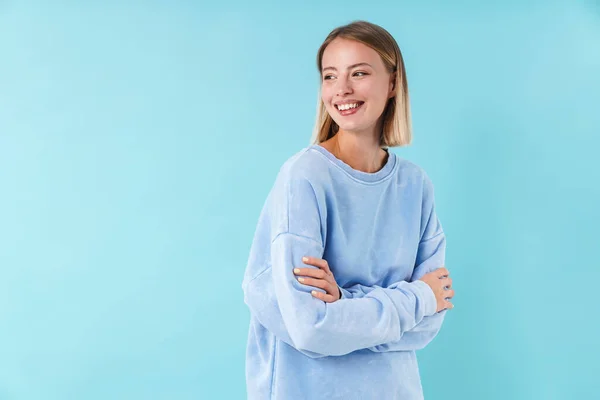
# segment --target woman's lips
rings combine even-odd
[[[339,114],[343,116],[353,115],[354,114],[358,112],[358,110],[360,110],[364,104],[364,102],[359,102],[358,105],[359,103],[358,107],[347,109],[349,110],[339,110],[336,105],[336,107],[335,107]]]

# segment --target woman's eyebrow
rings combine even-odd
[[[348,66],[347,69],[351,69],[358,66],[368,66],[372,68],[373,68],[371,65],[365,62],[361,62],[363,63],[359,63]],[[323,68],[322,72],[323,71],[330,69],[336,71],[338,70],[334,67],[330,66],[327,67]]]

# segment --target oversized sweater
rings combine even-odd
[[[319,145],[311,145],[296,153],[283,164],[263,206],[255,233],[242,285],[245,302],[251,312],[246,354],[246,387],[248,400],[332,400],[416,400],[424,397],[415,351],[424,348],[438,334],[447,310],[436,312],[436,298],[429,285],[418,279],[427,273],[443,266],[445,262],[445,235],[435,210],[433,185],[424,170],[415,164],[390,152],[385,164],[378,172],[368,173],[354,169]],[[325,291],[299,282],[293,268],[318,268],[302,263],[303,255],[326,259],[343,297],[331,304],[312,296],[310,290]]]

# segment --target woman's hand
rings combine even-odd
[[[448,299],[454,298],[454,290],[451,288],[452,280],[449,276],[449,272],[446,268],[442,267],[424,275],[420,279],[429,285],[432,289],[435,295],[437,302],[437,312],[447,309],[453,308],[454,306]]]
[[[322,293],[314,290],[311,292],[313,296],[326,302],[331,303],[340,299],[341,294],[338,286],[326,260],[313,257],[303,257],[303,262],[306,264],[318,267],[320,269],[308,268],[294,268],[294,274],[304,276],[307,278],[299,277],[298,281],[303,284],[323,289],[328,293]]]

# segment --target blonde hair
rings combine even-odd
[[[395,84],[396,92],[394,97],[390,98],[382,114],[383,121],[380,142],[380,147],[387,147],[406,146],[412,142],[412,125],[407,81],[404,63],[401,52],[397,43],[391,34],[382,27],[366,21],[355,21],[349,24],[335,28],[327,37],[320,47],[317,54],[317,66],[322,83],[322,60],[325,49],[334,39],[341,38],[356,41],[362,43],[376,51],[380,56],[388,72],[395,74]],[[316,120],[311,141],[312,144],[318,144],[332,138],[340,128],[327,112],[319,91],[319,98],[317,104]]]

